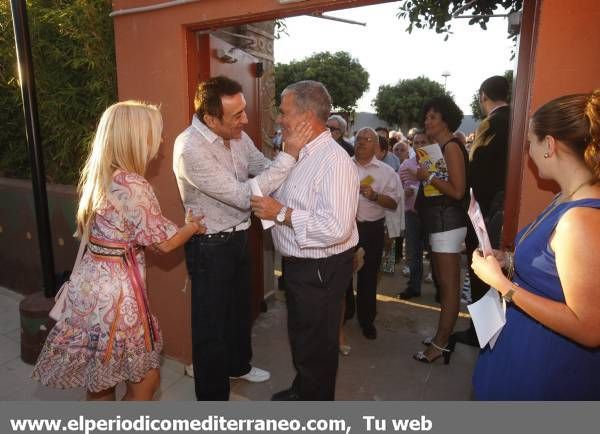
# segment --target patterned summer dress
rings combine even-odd
[[[150,313],[145,285],[145,263],[143,247],[164,241],[175,235],[178,227],[163,216],[158,202],[149,183],[139,175],[118,170],[114,174],[109,200],[97,210],[93,220],[86,250],[77,268],[73,270],[70,280],[63,288],[66,294],[64,307],[59,319],[49,335],[31,376],[45,385],[60,388],[85,387],[88,391],[97,392],[110,388],[123,381],[140,382],[151,368],[159,368],[162,339],[156,318]]]

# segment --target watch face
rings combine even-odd
[[[285,220],[286,209],[284,206],[277,215],[276,217],[276,221],[280,223],[283,223]]]

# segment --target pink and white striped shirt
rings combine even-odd
[[[339,146],[328,131],[324,131],[301,150],[298,161],[282,185],[273,195],[283,205],[293,209],[291,217],[292,227],[285,225],[276,225],[272,231],[273,240],[276,248],[282,255],[303,258],[325,258],[345,251],[358,244],[358,233],[356,225],[356,217],[359,194],[359,182],[357,170],[354,163],[343,148]]]

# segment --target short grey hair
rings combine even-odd
[[[297,108],[302,112],[313,111],[319,120],[326,123],[330,114],[332,101],[328,91],[322,83],[311,80],[304,80],[289,85],[282,91],[282,97],[289,92],[294,93],[295,97],[294,101]]]
[[[378,135],[376,131],[372,128],[370,127],[364,127],[360,129],[359,129],[357,133],[357,137],[361,132],[365,132],[369,133],[369,134],[376,144],[377,142],[378,144]]]
[[[336,121],[340,129],[340,131],[342,135],[346,133],[347,127],[347,123],[345,119],[341,116],[336,114],[335,115],[331,115],[328,120],[331,120]]]

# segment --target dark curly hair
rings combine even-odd
[[[461,123],[463,118],[463,112],[454,101],[453,98],[447,95],[432,97],[430,100],[426,101],[422,109],[421,116],[421,122],[424,126],[425,115],[431,110],[440,114],[442,119],[447,125],[449,130],[453,132],[457,130]]]

